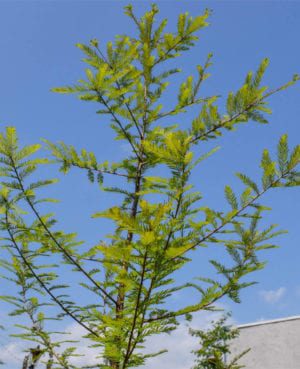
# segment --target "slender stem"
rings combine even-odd
[[[140,280],[138,292],[137,297],[137,302],[135,306],[134,315],[132,325],[129,336],[126,352],[123,364],[123,369],[124,367],[125,369],[129,359],[132,352],[131,349],[131,344],[133,337],[139,312],[140,306],[140,301],[144,282],[146,269],[147,261],[147,252],[146,250],[144,257],[141,274],[141,280]]]

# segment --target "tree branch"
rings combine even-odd
[[[258,194],[252,198],[252,200],[248,202],[237,211],[230,219],[226,221],[221,223],[221,224],[199,240],[188,248],[183,252],[182,252],[168,260],[168,262],[174,260],[189,251],[195,248],[201,244],[202,243],[206,241],[215,234],[217,233],[243,212],[243,211],[251,205],[267,191],[275,185],[289,173],[284,173],[274,181],[266,188]]]
[[[129,104],[125,101],[125,99],[123,95],[121,95],[123,102],[125,105],[138,132],[140,136],[141,137],[142,137],[142,133],[140,129],[139,124],[133,113],[132,109],[131,109]],[[97,51],[99,52],[100,56],[110,69],[114,71],[114,69],[107,59],[98,46],[96,46]],[[116,81],[117,88],[120,90],[121,88],[120,82]]]
[[[6,227],[9,234],[11,240],[14,246],[25,265],[27,266],[31,273],[41,286],[56,304],[70,317],[80,325],[92,334],[98,337],[98,334],[91,329],[84,323],[75,316],[72,312],[67,309],[64,305],[51,291],[35,271],[30,262],[28,262],[22,251],[18,245],[16,240],[11,230],[9,221],[8,220],[8,215],[7,210],[5,216],[6,223]]]
[[[25,199],[32,211],[35,215],[42,226],[45,230],[49,237],[59,249],[73,265],[77,267],[77,269],[81,271],[85,277],[89,279],[92,284],[100,290],[102,294],[115,304],[116,304],[115,299],[106,292],[104,288],[100,287],[102,286],[92,278],[73,257],[69,252],[64,249],[64,248],[58,241],[43,220],[33,204],[29,196],[27,195],[17,169],[15,165],[14,161],[12,157],[10,157],[11,163],[21,190],[23,194]]]
[[[186,37],[190,36],[192,33],[191,31],[190,33],[183,35],[185,36],[180,37],[177,43],[176,43],[171,47],[161,56],[154,62],[153,67],[160,63],[162,61],[167,60],[166,56],[168,56],[170,52],[174,50],[180,43],[184,41]]]
[[[137,157],[138,159],[139,157],[139,155],[137,150],[131,139],[130,135],[128,133],[124,128],[121,122],[118,118],[114,112],[102,96],[98,90],[95,90],[96,93],[102,104],[106,107],[116,123],[117,123],[119,127],[128,141]]]
[[[198,304],[193,306],[189,312],[189,313],[194,312],[196,312],[200,310],[204,310],[208,309],[210,305],[211,305],[227,294],[230,290],[230,285],[231,284],[227,283],[215,298],[205,304]],[[188,312],[179,310],[180,311],[175,312],[171,312],[162,316],[155,317],[151,318],[145,320],[145,323],[149,323],[161,320],[178,317],[181,316],[186,315],[186,313]]]
[[[191,106],[204,102],[205,102],[211,99],[211,97],[207,97],[209,98],[202,98],[196,99],[191,101],[185,105],[181,107],[176,108],[176,107],[173,109],[164,113],[159,114],[152,122],[155,122],[161,119],[171,115],[175,113],[179,110],[184,109]]]
[[[231,117],[227,119],[222,120],[214,125],[212,128],[202,134],[200,134],[189,141],[192,143],[195,143],[200,140],[207,137],[212,133],[232,122],[236,119],[240,117],[242,115],[246,113],[252,108],[258,105],[262,102],[267,98],[280,91],[286,88],[286,84],[285,84],[267,93],[260,98],[255,100],[249,104],[241,111],[235,114]]]
[[[82,169],[90,170],[97,173],[113,175],[123,177],[129,179],[134,179],[134,177],[132,176],[127,175],[123,173],[116,172],[111,170],[108,170],[96,169],[87,165],[82,165],[78,163],[71,161],[71,165],[74,167],[76,167]],[[63,161],[62,159],[61,161]]]

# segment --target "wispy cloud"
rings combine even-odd
[[[260,295],[265,302],[268,303],[273,304],[278,302],[283,298],[286,293],[286,288],[284,287],[280,287],[280,288],[273,290],[264,290],[260,291]]]

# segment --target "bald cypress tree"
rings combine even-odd
[[[58,339],[57,329],[68,316],[84,330],[86,338],[92,346],[98,348],[99,358],[94,367],[121,369],[143,365],[148,358],[162,352],[145,353],[144,346],[148,337],[170,332],[175,329],[180,318],[202,310],[214,310],[216,303],[225,296],[238,303],[240,290],[250,285],[248,275],[262,268],[265,263],[259,259],[259,252],[274,246],[269,240],[281,233],[272,225],[265,228],[260,224],[266,209],[261,203],[263,195],[274,188],[300,185],[300,177],[297,169],[300,159],[300,145],[289,151],[287,135],[280,137],[276,157],[271,157],[268,150],[264,150],[260,164],[262,175],[261,183],[257,183],[242,172],[237,175],[244,185],[244,191],[237,193],[229,186],[224,187],[229,209],[213,209],[205,205],[190,177],[216,149],[206,153],[206,143],[238,128],[240,124],[254,122],[265,125],[270,111],[267,101],[270,96],[286,89],[297,81],[298,77],[274,89],[269,89],[261,82],[269,62],[265,58],[254,72],[249,72],[238,90],[228,94],[225,106],[220,103],[217,96],[202,96],[201,88],[208,78],[212,59],[211,53],[202,64],[195,67],[195,72],[182,81],[179,90],[174,93],[175,102],[169,110],[163,105],[169,81],[182,71],[178,68],[168,68],[168,61],[187,56],[187,51],[196,46],[200,32],[208,25],[209,10],[194,18],[185,13],[180,15],[172,33],[164,31],[168,20],[156,21],[157,6],[153,5],[140,19],[128,5],[124,13],[132,20],[135,30],[134,36],[124,35],[118,36],[103,49],[95,38],[88,45],[78,44],[83,53],[86,66],[85,75],[77,84],[53,89],[57,93],[74,94],[84,101],[94,102],[102,121],[106,119],[118,140],[127,144],[131,148],[117,164],[104,161],[87,148],[76,148],[68,143],[46,142],[23,147],[19,144],[15,127],[8,127],[0,136],[0,164],[1,188],[0,192],[1,228],[3,235],[3,257],[0,265],[6,269],[5,277],[18,288],[19,294],[1,298],[15,306],[12,315],[28,316],[30,324],[19,324],[19,337],[36,342],[48,368],[78,368],[71,362],[76,348],[63,337]],[[71,234],[59,229],[59,222],[53,214],[53,199],[39,197],[39,190],[55,183],[54,179],[40,178],[36,171],[41,166],[50,165],[54,162],[60,164],[60,170],[71,175],[71,168],[80,168],[91,183],[98,183],[100,190],[116,197],[119,204],[93,215],[101,225],[101,218],[109,219],[115,228],[107,237],[91,246],[77,240],[76,226]],[[210,260],[215,273],[214,279],[199,274],[198,280],[180,284],[174,278],[174,274],[189,264],[196,250],[215,243],[220,244],[227,256],[225,260]],[[188,288],[198,299],[192,304],[170,308],[167,303],[170,297]],[[175,123],[191,106],[196,114],[190,118],[188,127]],[[116,179],[116,186],[106,186],[106,176]],[[92,299],[81,298],[80,288],[87,290]],[[43,157],[41,147],[50,150],[52,159]],[[68,274],[64,269],[73,271],[75,277],[66,281]]]

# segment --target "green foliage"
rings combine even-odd
[[[231,346],[235,340],[239,337],[239,330],[228,325],[227,320],[229,316],[224,316],[216,322],[212,322],[212,327],[207,330],[190,330],[191,335],[199,338],[200,349],[192,352],[197,356],[195,368],[193,369],[240,369],[244,367],[237,362],[250,351],[246,350],[229,360],[228,356],[231,354]]]
[[[299,171],[300,151],[299,145],[289,152],[286,134],[280,138],[276,158],[272,158],[268,151],[264,151],[260,165],[262,169],[261,185],[241,172],[237,174],[245,186],[239,195],[229,186],[225,186],[225,196],[230,208],[214,210],[203,204],[201,195],[193,188],[192,175],[201,163],[218,149],[199,155],[199,145],[205,150],[206,142],[236,128],[241,124],[253,122],[268,123],[264,115],[270,113],[266,99],[274,93],[285,89],[296,82],[297,77],[273,91],[261,84],[269,60],[263,60],[255,73],[248,73],[242,86],[235,92],[228,93],[225,110],[219,105],[218,96],[200,96],[201,87],[210,75],[206,72],[211,65],[212,53],[201,65],[197,65],[195,76],[190,76],[180,85],[171,110],[164,110],[163,102],[171,76],[180,73],[179,69],[169,69],[166,62],[179,56],[195,45],[200,31],[207,26],[208,11],[199,16],[179,15],[176,30],[165,33],[166,20],[156,23],[157,5],[139,19],[130,5],[125,8],[125,13],[131,18],[137,29],[135,37],[120,35],[102,51],[94,38],[89,45],[76,45],[82,50],[87,68],[84,76],[76,85],[54,88],[55,92],[77,94],[81,100],[97,103],[97,114],[109,116],[116,139],[125,143],[131,148],[119,163],[99,162],[95,154],[85,149],[79,150],[62,142],[55,143],[45,140],[45,145],[52,156],[51,160],[40,157],[40,144],[22,147],[18,142],[16,130],[9,126],[0,136],[0,226],[3,236],[1,268],[6,270],[3,278],[17,286],[19,295],[1,296],[2,300],[13,305],[12,316],[27,316],[31,324],[19,326],[21,338],[37,342],[49,363],[55,368],[75,368],[71,361],[75,346],[59,340],[49,327],[50,321],[71,319],[84,329],[91,346],[99,350],[99,363],[93,367],[122,369],[144,365],[147,359],[163,352],[145,353],[144,346],[148,337],[176,329],[180,317],[190,318],[192,313],[202,310],[214,310],[216,302],[226,295],[235,302],[240,302],[240,291],[253,283],[248,276],[265,266],[258,253],[275,246],[270,240],[281,233],[274,225],[263,227],[260,222],[267,208],[260,204],[262,195],[273,188],[300,185]],[[39,178],[39,166],[58,163],[62,172],[68,174],[71,168],[83,169],[91,183],[98,182],[99,190],[119,195],[117,205],[93,215],[94,218],[105,218],[114,225],[112,233],[92,245],[79,241],[75,233],[66,233],[58,228],[58,222],[53,213],[44,212],[45,206],[41,202],[56,202],[41,195],[57,180]],[[227,256],[209,261],[216,277],[210,279],[200,275],[193,281],[179,285],[174,277],[175,272],[188,265],[192,258],[191,251],[218,243]],[[186,112],[192,106],[199,111],[187,129],[158,121]],[[186,289],[193,289],[198,299],[192,304],[167,308],[170,296]],[[61,277],[61,270],[76,272],[69,286]],[[106,175],[116,179],[115,185],[105,186]],[[82,302],[81,294],[84,288],[91,298]]]

